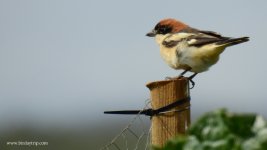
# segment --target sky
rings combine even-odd
[[[106,120],[111,121],[111,117],[103,114],[104,110],[138,109],[142,108],[149,97],[149,91],[145,85],[149,82],[163,80],[168,76],[177,76],[181,71],[173,70],[164,63],[159,54],[159,48],[153,39],[145,36],[155,25],[160,20],[166,18],[176,18],[195,28],[219,32],[223,35],[234,37],[249,36],[251,41],[228,48],[221,56],[220,61],[207,72],[202,73],[193,78],[197,85],[191,91],[191,105],[192,116],[199,116],[205,112],[224,107],[237,112],[255,112],[267,117],[266,102],[267,98],[266,93],[267,77],[266,57],[267,13],[267,1],[261,0],[256,1],[232,0],[216,1],[212,0],[200,1],[130,1],[116,0],[112,1],[94,0],[79,0],[75,1],[65,0],[0,0],[0,112],[1,128],[10,128],[26,124],[33,124],[37,126],[52,126],[56,125],[71,126],[77,126],[88,123],[93,125]]]

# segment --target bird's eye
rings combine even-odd
[[[170,28],[167,26],[161,26],[163,27],[159,28],[159,32],[158,30],[159,34],[166,34],[171,32],[171,28]]]
[[[166,31],[166,27],[162,27],[164,28],[161,28],[161,32],[164,33]]]

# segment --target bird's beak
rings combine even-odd
[[[152,31],[146,34],[146,36],[151,37],[155,37],[156,36],[156,32],[157,31],[153,30]]]

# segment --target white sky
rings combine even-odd
[[[222,55],[219,63],[214,66],[207,72],[200,74],[195,78],[196,86],[191,92],[192,102],[192,116],[198,116],[202,113],[216,108],[227,107],[233,111],[246,112],[257,112],[267,117],[266,78],[267,74],[266,59],[267,52],[266,48],[267,22],[267,1],[261,0],[255,1],[233,0],[215,1],[211,0],[203,1],[122,1],[124,0],[110,1],[97,0],[93,1],[39,0],[0,0],[0,118],[2,127],[11,123],[21,124],[31,122],[38,124],[62,124],[67,125],[104,120],[108,117],[101,113],[105,110],[132,109],[142,108],[146,99],[149,98],[149,91],[145,86],[146,82],[161,80],[168,76],[175,76],[181,73],[168,67],[160,58],[159,49],[154,40],[145,36],[159,20],[168,17],[176,18],[196,28],[207,30],[216,31],[226,36],[250,36],[250,42],[228,48]]]

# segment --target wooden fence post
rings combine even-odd
[[[174,137],[178,134],[184,134],[186,130],[190,124],[190,101],[188,100],[187,102],[170,110],[169,112],[159,114],[152,117],[152,122],[151,141],[152,145],[160,146],[161,148],[165,144],[167,140]],[[178,79],[171,80],[157,81],[147,84],[147,86],[150,90],[151,100],[151,104],[153,109],[157,109],[172,103],[178,100],[180,100],[190,96],[188,79],[183,77]],[[178,111],[182,109],[184,111]]]

